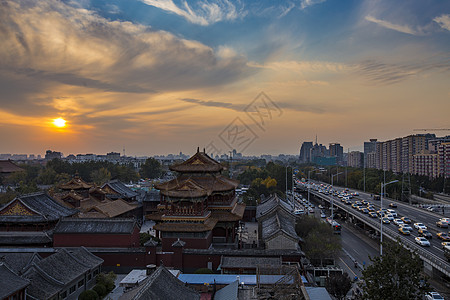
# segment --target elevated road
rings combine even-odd
[[[432,268],[450,277],[450,265],[444,257],[443,248],[440,240],[436,237],[436,233],[442,231],[447,233],[448,229],[441,229],[436,226],[436,223],[442,215],[403,203],[399,202],[394,203],[398,206],[395,209],[399,218],[403,216],[409,217],[412,221],[411,228],[416,221],[425,224],[434,237],[430,240],[431,247],[423,247],[415,243],[414,238],[418,236],[417,230],[413,230],[410,236],[406,236],[399,233],[398,228],[395,224],[383,224],[383,234],[384,238],[389,238],[393,240],[400,238],[405,248],[416,251],[417,253],[425,263],[425,267]],[[342,202],[340,198],[326,194],[310,189],[310,193],[331,205],[332,200],[335,208],[335,214],[339,211],[368,226],[378,233],[378,237],[380,230],[380,218],[372,218],[365,214],[353,208],[349,205]],[[360,193],[360,195],[352,199],[352,203],[363,200],[369,201],[377,210],[380,209],[380,201],[374,201],[370,194]],[[395,201],[389,199],[387,200],[383,199],[383,208],[391,208],[387,206]],[[305,186],[299,185],[297,186],[306,191]],[[334,187],[335,190],[341,190],[343,189]]]

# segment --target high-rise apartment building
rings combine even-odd
[[[329,146],[329,155],[332,157],[336,157],[336,160],[338,164],[341,164],[343,161],[343,147],[338,143],[330,143]]]
[[[402,173],[413,173],[413,155],[421,153],[426,149],[426,139],[424,135],[412,135],[402,138]]]
[[[439,173],[446,178],[450,178],[450,142],[444,142],[439,145],[438,152],[438,157]]]
[[[311,151],[313,147],[313,142],[303,142],[301,147],[300,152],[299,159],[301,163],[306,163],[311,161]]]
[[[348,152],[348,156],[347,160],[348,166],[352,167],[356,167],[359,168],[363,166],[363,153],[359,151],[353,151],[349,153]]]
[[[439,169],[439,163],[438,154],[431,154],[428,150],[424,150],[423,153],[415,154],[413,156],[413,169],[412,173],[414,174],[436,178],[440,176]]]

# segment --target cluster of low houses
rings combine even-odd
[[[287,286],[295,289],[303,299],[308,299],[302,265],[304,255],[300,247],[301,239],[295,232],[295,217],[289,204],[275,195],[262,199],[256,210],[246,210],[245,204],[240,202],[235,192],[238,182],[221,174],[223,166],[198,149],[196,154],[184,162],[169,167],[179,175],[172,180],[156,186],[157,190],[143,195],[130,189],[118,180],[113,180],[99,187],[84,181],[77,176],[60,187],[60,192],[50,195],[44,192],[19,196],[0,208],[0,277],[9,279],[0,281],[0,299],[76,299],[81,292],[94,286],[94,277],[102,270],[126,273],[136,269],[144,270],[150,266],[154,267],[139,283],[124,294],[123,299],[200,299],[201,293],[215,295],[213,299],[224,299],[231,294],[248,292],[250,298],[255,297],[255,288]],[[240,222],[252,218],[258,221],[258,243],[244,247],[238,241],[237,232]],[[140,235],[142,220],[153,221],[155,237],[141,246]],[[189,274],[200,268],[207,268],[219,274]],[[170,270],[179,270],[178,280]],[[246,291],[243,286],[253,287]]]

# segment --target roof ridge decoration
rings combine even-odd
[[[60,286],[64,286],[64,283],[56,279],[47,273],[39,266],[34,262],[33,262],[27,271],[27,272],[32,269],[33,269],[46,280],[50,283],[52,283]]]
[[[181,163],[172,165],[169,169],[173,171],[182,172],[180,173],[187,172],[219,172],[223,170],[223,166],[221,164],[210,157],[204,152],[200,152],[198,148],[196,153],[188,159]]]

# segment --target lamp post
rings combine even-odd
[[[382,252],[383,234],[383,196],[383,192],[385,187],[390,184],[398,182],[400,180],[395,180],[387,183],[383,183],[381,184],[380,199],[380,209],[381,213],[380,224],[380,256],[382,256]]]
[[[332,194],[331,200],[331,218],[333,222],[334,220],[333,206],[334,194],[333,194]],[[331,179],[331,187],[332,193],[333,193],[333,181],[334,176],[338,176],[338,175],[343,173],[344,172],[339,172],[341,173],[332,174]]]

